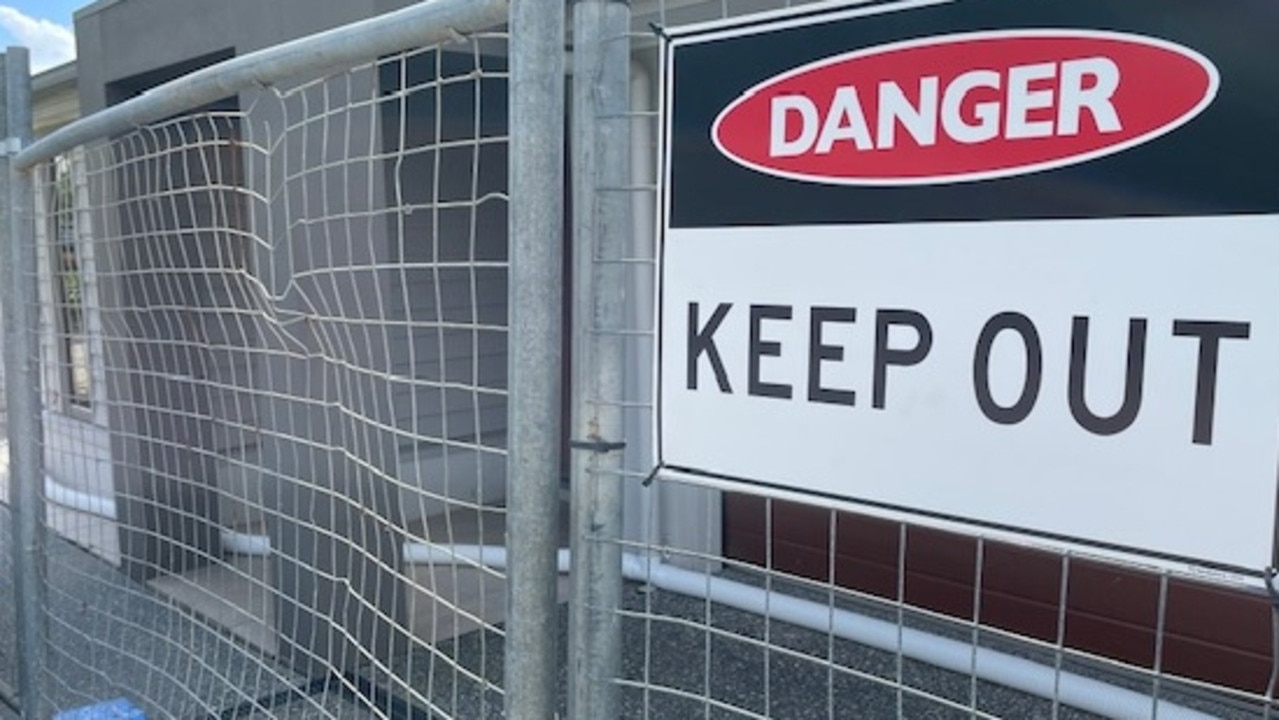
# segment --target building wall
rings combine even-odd
[[[72,184],[71,207],[61,208],[62,216],[37,226],[38,283],[43,421],[43,446],[46,477],[65,489],[92,497],[110,497],[114,490],[109,439],[103,429],[107,418],[101,402],[105,397],[100,359],[102,349],[93,252],[80,210],[87,206],[86,182],[83,153],[70,153],[62,166]],[[33,76],[33,137],[41,138],[80,118],[76,62],[70,62]],[[47,518],[53,530],[79,543],[89,545],[103,557],[115,559],[114,542],[103,539],[102,534],[84,531],[97,521],[88,515],[63,508],[51,508]],[[58,297],[59,274],[74,273],[80,281],[79,298],[80,327],[72,331],[60,315],[73,309],[70,300]],[[35,200],[45,209],[54,209],[55,201],[49,192],[52,174],[46,174],[37,188]],[[61,263],[61,253],[52,250],[73,244],[77,268],[71,271]],[[83,372],[88,392],[72,392],[73,376]],[[71,214],[77,221],[70,225]],[[65,234],[73,226],[73,234]]]
[[[318,106],[366,102],[396,89],[403,75],[416,82],[435,76],[435,61],[427,57],[419,68],[354,72],[324,91],[306,91],[281,100],[268,92],[227,99],[226,106],[247,109],[241,124],[212,132],[247,141],[238,160],[223,142],[212,164],[224,171],[239,162],[243,177],[195,178],[179,191],[189,196],[214,197],[213,187],[245,185],[279,192],[272,201],[233,195],[213,204],[236,208],[238,220],[212,212],[171,212],[164,224],[139,224],[124,207],[115,229],[138,235],[114,250],[103,295],[108,334],[120,340],[107,350],[116,488],[146,523],[145,544],[121,543],[127,561],[143,575],[187,570],[201,562],[198,554],[165,551],[166,539],[217,553],[217,526],[244,526],[272,537],[280,646],[304,664],[323,659],[345,668],[358,664],[362,646],[383,653],[399,639],[405,594],[399,585],[400,543],[420,516],[445,509],[443,503],[417,503],[415,487],[472,501],[501,502],[505,487],[505,336],[505,311],[506,204],[499,199],[471,212],[386,213],[387,205],[469,197],[476,186],[499,197],[505,193],[505,142],[489,144],[473,159],[469,147],[397,156],[402,135],[410,144],[430,138],[439,110],[443,137],[505,136],[505,81],[484,85],[484,122],[477,121],[465,81],[437,95],[430,91],[405,104],[386,103],[281,135],[285,119],[296,121]],[[87,114],[199,67],[409,4],[382,0],[232,0],[223,3],[113,0],[92,5],[75,16],[81,68],[80,99]],[[247,225],[261,242],[248,243],[239,268],[222,261],[238,254],[228,246]],[[361,156],[358,162],[317,168],[344,146]],[[196,260],[229,282],[190,282]],[[445,74],[469,73],[470,53],[443,62]],[[475,252],[495,265],[472,273],[461,262]],[[180,290],[152,275],[167,268],[186,280]],[[263,283],[257,290],[234,282],[245,271]],[[490,387],[494,393],[455,392],[450,385]],[[281,143],[268,155],[253,149]],[[298,174],[302,157],[312,171]]]
[[[72,62],[42,72],[33,78],[33,124],[34,136],[39,138],[78,118],[80,113],[77,83],[76,64]]]
[[[75,30],[80,68],[80,98],[85,115],[108,105],[107,85],[231,48],[239,55],[411,4],[408,0],[397,2],[382,0],[275,0],[269,3],[252,0],[230,0],[214,3],[185,0],[106,0],[87,6],[75,14]]]
[[[1163,632],[1162,671],[1262,693],[1271,673],[1271,606],[1264,596],[1178,577],[1169,581],[1164,618],[1159,617],[1161,580],[1154,572],[1075,557],[1063,574],[1063,554],[1000,542],[984,542],[979,566],[978,541],[971,536],[914,526],[864,515],[739,494],[725,495],[725,556],[766,566],[782,572],[842,586],[969,621],[979,608],[981,624],[1055,644],[1064,622],[1064,646],[1149,668],[1154,666],[1159,632]]]

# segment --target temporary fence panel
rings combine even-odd
[[[782,717],[1270,717],[1275,668],[1271,608],[1259,578],[1187,563],[916,516],[794,490],[782,491],[655,470],[654,440],[658,239],[661,202],[676,190],[661,181],[668,143],[691,138],[678,162],[702,161],[713,128],[662,126],[672,112],[661,57],[671,38],[692,27],[737,18],[747,25],[839,9],[873,15],[945,3],[656,1],[650,2],[578,2],[574,7],[574,110],[575,356],[574,445],[574,605],[570,706],[572,716],[777,718]],[[693,86],[680,97],[711,119],[732,99],[771,77],[764,74],[740,87]],[[715,202],[737,203],[745,227],[784,204],[793,214],[804,183],[793,181],[785,198],[717,196]],[[765,41],[747,58],[699,56],[707,66],[744,77],[746,67],[779,65]],[[733,458],[770,456],[772,465],[786,465],[785,449],[747,431],[734,436]],[[686,446],[721,432],[717,419],[684,417],[680,439]],[[702,212],[727,178],[713,173],[697,178],[704,197],[684,197],[686,211]],[[684,271],[690,288],[723,284],[723,267],[713,263]],[[851,473],[857,438],[830,447],[847,455]],[[733,339],[734,362],[744,367],[744,340]],[[703,383],[714,390],[711,361],[703,357]],[[729,411],[722,421],[742,426],[746,419]],[[762,276],[773,267],[755,258]],[[629,104],[616,97],[625,82]],[[776,288],[755,284],[762,297]],[[1213,13],[1207,5],[1182,10]],[[805,435],[797,424],[787,437]],[[911,37],[899,20],[895,32]]]
[[[904,3],[755,0],[581,0],[572,3],[438,0],[199,70],[30,145],[10,123],[4,161],[17,164],[3,202],[35,211],[6,213],[6,339],[11,470],[0,510],[0,679],[32,718],[121,697],[154,717],[290,717],[861,718],[1259,718],[1273,715],[1272,606],[1256,588],[1180,567],[966,526],[933,524],[828,498],[655,471],[660,216],[663,193],[663,54],[671,37],[703,21],[779,19],[798,9],[859,7],[873,13]],[[560,519],[560,451],[569,458],[571,518]],[[570,417],[560,418],[560,377],[571,386]],[[560,375],[563,348],[571,347],[571,374]],[[570,342],[561,346],[560,318],[571,320]],[[559,51],[568,17],[571,57]],[[560,256],[568,223],[572,262]],[[572,106],[562,108],[566,69]]]
[[[513,67],[530,43],[508,43],[508,3],[436,0],[202,69],[67,127],[34,145],[19,144],[11,186],[33,194],[34,233],[10,232],[8,242],[35,255],[9,271],[26,274],[17,293],[29,320],[12,313],[6,343],[19,339],[40,353],[28,384],[40,407],[10,402],[10,438],[32,440],[33,461],[14,469],[6,489],[30,501],[14,508],[47,538],[43,552],[6,533],[2,591],[47,658],[0,647],[2,677],[20,662],[33,672],[12,681],[32,718],[122,697],[152,717],[243,716],[496,717],[508,704],[541,714],[552,693],[527,688],[553,662],[544,643],[505,648],[508,633],[545,633],[554,613],[556,567],[522,569],[524,587],[551,587],[550,606],[540,608],[515,591],[508,617],[507,569],[466,548],[513,545],[553,559],[559,532],[508,527],[507,498],[545,491],[557,503],[559,478],[537,457],[508,474],[511,436],[556,448],[555,421],[520,393],[545,393],[537,373],[558,377],[559,334],[532,322],[512,331],[510,280],[547,265],[558,269],[559,238],[507,223],[513,208],[554,206],[561,194],[534,175],[509,175],[562,134],[562,113],[536,97],[549,137],[528,125],[522,148],[512,141],[507,117],[541,79]],[[525,31],[531,42],[557,48],[554,25]],[[559,305],[520,308],[516,316],[559,318]],[[507,361],[512,341],[530,356],[533,369]]]

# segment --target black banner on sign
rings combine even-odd
[[[950,3],[753,32],[710,32],[703,38],[681,36],[669,49],[670,228],[1253,214],[1279,212],[1279,75],[1272,62],[1279,31],[1279,4],[1269,0],[1071,0],[1067,2],[1027,2],[1023,0],[960,0]],[[828,92],[759,110],[764,121],[781,117],[784,128],[772,147],[793,167],[806,152],[832,169],[851,145],[891,173],[891,150],[882,146],[932,139],[940,158],[948,145],[960,154],[985,143],[994,155],[1003,152],[985,130],[1029,138],[1055,132],[1067,140],[1095,131],[1122,139],[1139,122],[1159,121],[1132,117],[1116,98],[1144,97],[1142,112],[1177,102],[1176,94],[1189,92],[1173,65],[1194,74],[1194,55],[1205,59],[1218,76],[1209,103],[1180,124],[1126,147],[1072,163],[1009,176],[887,186],[799,178],[752,167],[717,146],[713,131],[717,118],[746,92],[790,71],[831,58],[885,46],[929,44],[929,38],[993,32],[1008,34],[971,58],[974,74],[956,78],[963,68],[901,76],[896,86],[884,90],[873,66],[848,82],[861,93],[853,105]],[[1003,58],[1021,33],[1061,33],[1078,48],[1056,64]],[[1130,53],[1132,60],[1113,63],[1098,48],[1103,41]],[[896,102],[885,133],[882,103]],[[992,122],[982,125],[981,104]],[[1007,152],[1017,152],[1014,136]]]

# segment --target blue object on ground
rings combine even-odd
[[[113,700],[62,712],[55,715],[54,720],[146,720],[146,714],[126,699],[119,698]]]

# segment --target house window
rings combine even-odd
[[[48,232],[52,280],[59,387],[69,408],[91,408],[91,383],[90,356],[85,307],[86,300],[84,268],[77,236],[76,209],[77,186],[72,157],[61,156],[53,161],[49,198],[50,207]]]

